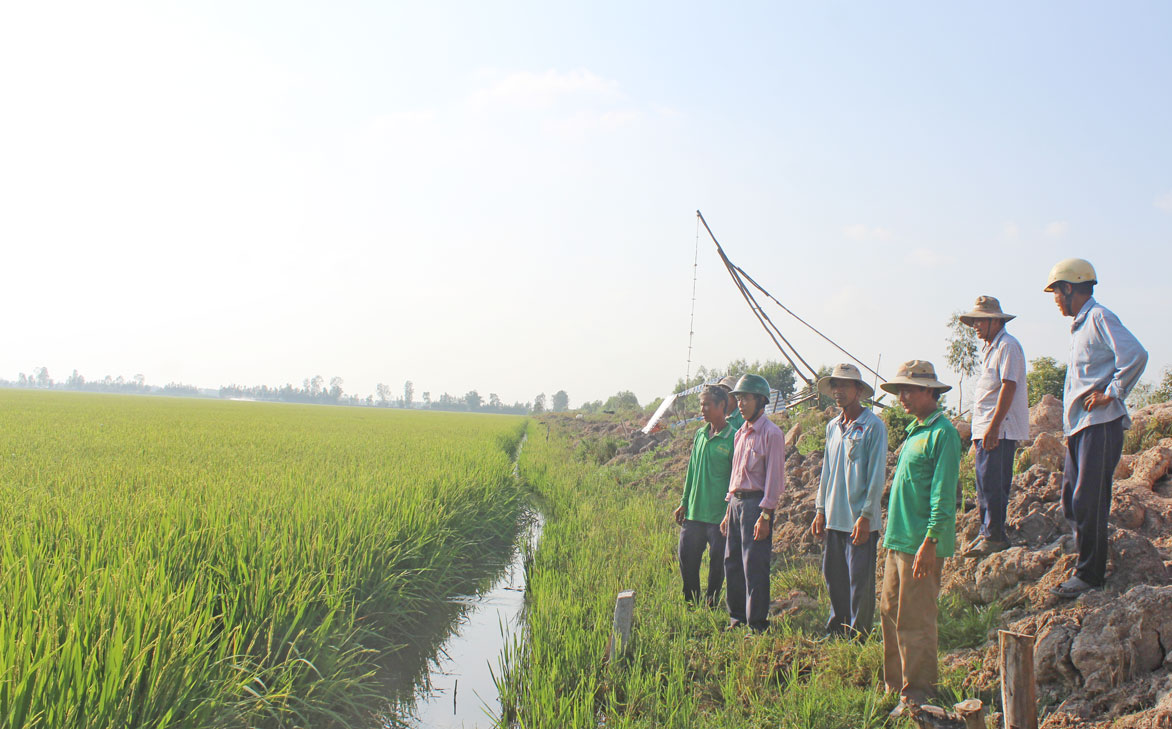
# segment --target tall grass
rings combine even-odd
[[[674,556],[677,530],[670,516],[679,493],[646,477],[664,466],[649,454],[633,465],[601,467],[569,457],[573,449],[555,428],[547,441],[544,425],[536,425],[521,457],[521,475],[542,496],[546,519],[541,545],[532,562],[528,583],[528,641],[518,641],[506,655],[501,680],[504,719],[527,729],[554,727],[771,727],[818,729],[883,727],[896,698],[881,691],[882,642],[876,631],[865,643],[821,640],[829,604],[815,560],[783,556],[774,562],[771,579],[774,598],[799,588],[817,599],[818,608],[774,619],[774,629],[762,636],[723,630],[728,618],[724,611],[685,608]],[[616,593],[630,588],[636,591],[635,629],[629,655],[611,665],[604,661]],[[991,611],[951,615],[954,605],[945,602],[941,630],[949,644],[968,645],[997,618]],[[966,676],[962,669],[945,669],[941,679],[943,696],[960,694]]]
[[[86,727],[327,726],[348,724],[377,705],[371,673],[372,659],[405,641],[424,618],[425,603],[459,580],[483,543],[513,533],[521,503],[509,458],[522,434],[523,420],[505,416],[463,416],[285,405],[0,391],[0,727]]]

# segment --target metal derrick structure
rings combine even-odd
[[[786,401],[780,402],[780,391],[773,404],[774,411],[782,407],[789,408],[818,398],[816,383],[818,377],[817,372],[797,350],[776,325],[758,301],[754,289],[852,360],[879,380],[885,381],[877,371],[859,359],[792,311],[766,290],[742,269],[730,260],[701,213],[697,210],[697,217],[712,241],[722,262],[738,290],[762,327],[797,375],[806,384],[801,390]]]

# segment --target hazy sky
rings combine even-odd
[[[698,207],[732,258],[780,299],[888,375],[906,358],[930,358],[942,370],[946,319],[984,293],[1000,297],[1029,356],[1067,357],[1068,324],[1041,289],[1051,264],[1070,255],[1092,259],[1100,274],[1099,300],[1115,311],[1152,353],[1147,380],[1172,363],[1168,301],[1172,246],[1172,4],[1164,2],[794,3],[272,3],[138,2],[0,4],[0,312],[0,378],[45,365],[54,377],[144,374],[150,384],[297,384],[313,374],[344,377],[346,392],[371,393],[379,381],[433,393],[495,392],[509,402],[565,388],[573,405],[631,388],[643,402],[666,392],[685,371]],[[777,357],[703,237],[699,259],[693,363],[719,367],[731,359]],[[842,359],[776,310],[775,319],[815,365]]]

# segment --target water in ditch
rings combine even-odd
[[[398,666],[391,669],[390,707],[377,723],[380,728],[411,729],[468,729],[493,727],[500,712],[499,697],[492,673],[500,673],[500,658],[505,647],[515,640],[522,628],[525,587],[525,559],[535,551],[543,523],[539,512],[530,512],[524,518],[519,534],[511,546],[486,548],[486,577],[479,591],[455,596],[436,606],[429,625],[420,631],[418,643],[399,655]],[[503,559],[493,561],[492,551],[500,553]]]

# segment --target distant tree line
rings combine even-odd
[[[99,380],[88,380],[76,370],[63,382],[55,382],[45,367],[37,367],[30,374],[20,373],[15,381],[0,379],[0,387],[195,397],[213,397],[262,401],[323,404],[366,407],[380,407],[445,411],[515,414],[541,413],[547,410],[564,411],[568,409],[569,398],[565,390],[559,390],[548,405],[545,393],[538,394],[532,402],[504,403],[496,393],[490,393],[486,399],[474,389],[459,397],[444,393],[433,399],[430,392],[422,392],[422,400],[415,400],[415,384],[409,380],[404,383],[401,397],[395,397],[391,387],[379,382],[375,393],[364,397],[344,392],[344,380],[336,375],[327,382],[321,374],[305,378],[300,388],[290,383],[280,387],[230,384],[212,391],[174,382],[161,387],[146,384],[145,375],[137,374],[131,378],[107,376]]]
[[[0,387],[6,387],[131,394],[149,394],[173,396],[207,396],[208,393],[194,386],[173,382],[163,386],[148,385],[143,374],[137,374],[128,379],[121,375],[116,377],[108,375],[100,379],[88,380],[75,369],[64,381],[54,381],[45,366],[33,368],[31,376],[21,372],[16,380],[0,379]]]

